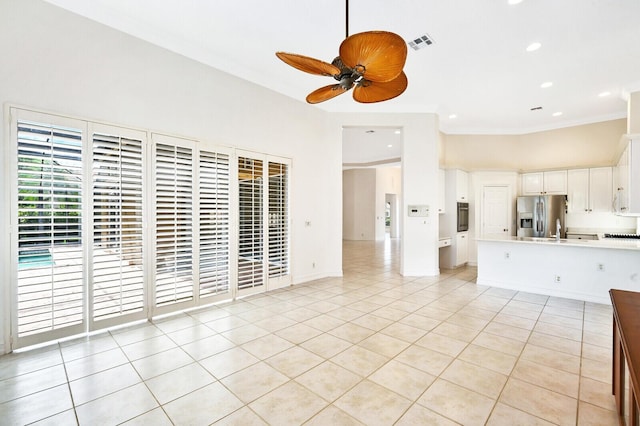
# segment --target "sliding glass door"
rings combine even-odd
[[[10,276],[12,349],[175,311],[282,287],[291,283],[289,261],[289,192],[290,164],[288,160],[229,148],[205,147],[200,142],[142,131],[11,108],[11,182],[6,186],[11,192],[11,237]]]
[[[11,266],[14,289],[12,303],[13,334],[21,346],[39,343],[43,334],[49,339],[57,338],[83,331],[86,327],[85,285],[83,269],[84,250],[87,236],[85,231],[86,213],[82,203],[87,191],[83,165],[86,154],[86,126],[81,122],[60,118],[53,120],[41,120],[39,115],[21,114],[15,111],[12,116],[13,155],[17,185],[13,187],[12,230],[13,261]]]
[[[240,152],[238,158],[238,255],[237,260],[238,294],[244,295],[282,287],[291,284],[289,265],[289,162],[285,159]]]

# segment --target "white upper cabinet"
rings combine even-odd
[[[526,173],[521,175],[522,181],[522,195],[539,195],[543,193],[543,172],[537,172],[535,173]]]
[[[527,173],[521,175],[522,181],[522,195],[539,195],[543,194],[552,195],[556,194],[563,195],[567,194],[567,170],[557,170],[559,171],[554,171]]]
[[[445,184],[446,180],[445,176],[446,176],[444,169],[439,169],[438,178],[439,178],[438,187],[439,190],[438,213],[443,215],[446,211],[445,207],[446,201],[446,197]]]
[[[561,195],[567,195],[567,170],[559,170],[557,171],[552,171],[544,172],[544,193],[550,195],[558,194]]]
[[[468,193],[468,173],[464,171],[460,170],[455,170],[456,180],[456,200],[459,202],[468,202],[469,198]]]
[[[589,212],[611,212],[613,209],[613,173],[611,167],[602,167],[589,169]]]
[[[616,169],[617,175],[616,184],[617,182],[616,195],[616,212],[621,215],[640,216],[640,138],[629,139],[625,150],[620,158]]]
[[[568,171],[568,195],[567,199],[568,203],[568,213],[589,212],[589,169],[576,169]]]
[[[629,213],[629,194],[628,190],[629,176],[629,159],[630,143],[625,149],[619,159],[616,169],[616,213],[624,215]]]
[[[600,168],[568,170],[568,213],[594,212],[612,212],[612,180],[613,176],[611,167],[602,167]]]

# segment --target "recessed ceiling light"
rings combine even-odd
[[[451,114],[447,117],[450,119],[454,119],[457,118],[457,115],[455,114]]]
[[[552,86],[554,84],[551,82],[545,82],[540,85],[541,88],[548,88]]]
[[[552,116],[557,117],[562,115],[563,113],[559,111],[558,112],[554,112],[552,115]]]
[[[401,135],[401,130],[397,129],[394,133],[399,135],[400,133]]]
[[[542,46],[541,43],[537,42],[534,42],[532,43],[526,47],[526,51],[528,52],[532,52],[538,50]]]
[[[515,5],[520,3],[524,0],[508,0],[508,4],[513,5]]]
[[[598,95],[600,97],[606,97],[612,94],[610,93],[612,92],[606,91],[603,92]]]
[[[386,146],[389,148],[392,148],[393,146],[394,145],[390,144]]]

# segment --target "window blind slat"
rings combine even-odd
[[[269,209],[268,213],[269,227],[269,277],[272,278],[287,275],[289,274],[289,243],[288,239],[289,231],[288,227],[289,219],[288,188],[288,165],[274,162],[269,162],[269,182],[268,195]]]
[[[92,171],[93,175],[93,317],[95,322],[141,311],[144,307],[143,238],[143,215],[142,200],[143,178],[143,152],[141,140],[96,132],[92,135],[93,153]]]
[[[238,157],[238,204],[239,209],[238,218],[239,223],[238,236],[238,289],[241,290],[263,285],[264,276],[263,255],[264,238],[263,209],[263,161],[244,157]]]
[[[230,260],[229,255],[230,233],[230,207],[228,196],[230,182],[229,167],[229,156],[225,154],[201,151],[199,158],[199,246],[200,251],[199,264],[199,290],[200,296],[215,295],[230,292]]]
[[[157,307],[184,301],[193,300],[193,201],[194,194],[193,183],[193,152],[190,148],[158,143],[155,149],[156,171],[155,177],[156,193],[156,281],[155,286]]]
[[[82,212],[81,204],[83,188],[82,179],[83,163],[82,130],[26,121],[17,121],[17,152],[18,188],[17,211],[18,218],[17,299],[17,328],[18,338],[60,329],[82,323],[84,318],[83,294],[84,284],[82,277],[83,253],[81,244],[82,228],[81,224]]]

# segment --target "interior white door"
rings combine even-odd
[[[511,211],[509,187],[505,185],[498,185],[494,186],[483,186],[482,210],[481,212],[482,224],[481,235],[484,237],[500,237],[509,235]]]

